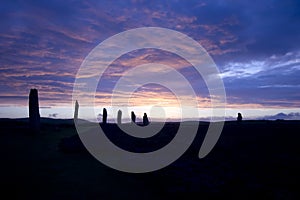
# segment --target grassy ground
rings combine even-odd
[[[185,198],[195,195],[201,198],[219,198],[230,197],[236,199],[251,199],[255,198],[280,199],[295,199],[299,197],[298,186],[300,163],[300,152],[299,143],[300,123],[296,121],[247,121],[239,125],[235,122],[226,123],[221,137],[213,151],[206,158],[199,160],[197,156],[207,124],[201,124],[198,135],[195,141],[186,153],[178,160],[171,165],[159,171],[143,174],[129,174],[110,169],[99,162],[86,152],[70,153],[61,152],[58,147],[61,140],[77,134],[72,122],[67,120],[43,120],[41,131],[40,135],[31,135],[26,120],[11,120],[1,119],[0,124],[0,151],[2,160],[0,170],[2,195],[7,194],[10,198],[29,199],[35,198],[50,199],[88,199],[92,198],[103,199],[161,199],[173,197],[180,197]],[[165,130],[170,131],[175,124]]]

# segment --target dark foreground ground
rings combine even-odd
[[[43,199],[192,199],[223,199],[228,197],[232,199],[299,199],[300,159],[300,121],[244,121],[241,125],[234,122],[227,122],[218,143],[209,155],[202,159],[197,157],[208,123],[201,123],[196,139],[186,153],[179,159],[168,167],[155,172],[140,174],[132,174],[116,171],[100,163],[82,148],[73,124],[71,120],[59,120],[43,119],[40,135],[32,135],[27,125],[27,120],[16,120],[0,119],[0,148],[1,158],[0,171],[1,189],[0,198],[4,200],[4,195],[12,199],[32,199],[36,198]],[[109,138],[123,148],[132,151],[142,152],[160,148],[172,139],[178,127],[178,123],[168,123],[159,134],[150,139],[136,140],[121,133],[115,125],[108,125],[104,128]]]

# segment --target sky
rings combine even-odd
[[[288,114],[300,112],[300,2],[296,0],[237,1],[232,0],[188,1],[141,1],[137,0],[127,1],[122,0],[118,1],[61,1],[55,0],[25,1],[3,0],[0,5],[0,117],[23,117],[28,115],[28,96],[30,88],[37,88],[39,92],[41,115],[47,117],[67,118],[72,116],[72,97],[73,85],[78,71],[82,63],[91,50],[106,39],[123,31],[143,27],[159,27],[171,29],[183,33],[197,41],[209,54],[217,66],[225,86],[227,105],[227,116],[235,116],[238,110],[248,117],[274,115],[281,112]],[[153,49],[148,49],[131,52],[116,59],[109,67],[99,84],[96,96],[99,113],[102,107],[109,107],[111,94],[115,84],[126,72],[138,65],[154,62],[158,62],[173,67],[186,77],[195,91],[199,105],[203,112],[200,118],[209,116],[210,96],[204,81],[185,60],[171,53]],[[172,113],[178,106],[173,94],[168,89],[154,84],[142,87],[133,94],[129,104],[130,108],[141,112],[146,107],[158,104],[166,108],[167,117],[178,118],[177,114]]]

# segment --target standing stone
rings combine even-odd
[[[106,108],[103,108],[103,119],[102,120],[103,124],[106,124],[107,122],[107,112]]]
[[[242,122],[242,114],[240,113],[238,113],[237,121],[240,122]]]
[[[143,125],[146,126],[149,124],[149,121],[146,113],[144,113],[143,120]]]
[[[132,110],[131,115],[131,122],[134,123],[136,122],[136,116]]]
[[[33,132],[34,133],[38,133],[40,129],[40,120],[39,105],[38,94],[38,90],[36,89],[32,89],[30,90],[29,99],[29,119],[30,127]]]
[[[79,105],[78,101],[76,99],[75,105],[74,118],[74,120],[77,120],[78,119],[78,115]]]
[[[122,111],[120,110],[118,110],[117,119],[117,123],[120,125],[122,122]]]

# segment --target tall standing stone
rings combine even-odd
[[[102,120],[103,124],[106,124],[107,122],[107,112],[106,108],[103,108],[103,119]]]
[[[117,123],[120,124],[122,123],[122,111],[120,110],[118,110],[117,119]]]
[[[146,126],[149,124],[149,120],[146,113],[144,113],[143,120],[143,125]]]
[[[134,112],[132,110],[131,115],[131,122],[134,123],[136,122],[136,116]]]
[[[78,115],[79,105],[78,101],[76,99],[75,105],[74,118],[74,120],[77,120],[78,119]]]
[[[35,133],[38,133],[40,129],[40,120],[39,105],[38,94],[38,90],[36,89],[32,89],[30,90],[29,99],[29,121],[31,130]]]

